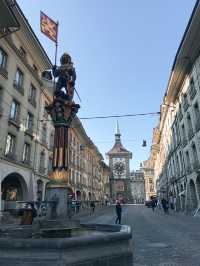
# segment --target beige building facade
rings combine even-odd
[[[12,209],[17,207],[17,202],[31,200],[44,200],[46,186],[49,181],[49,175],[52,170],[52,155],[54,140],[54,128],[50,117],[47,113],[45,108],[52,100],[53,90],[52,83],[42,78],[42,71],[52,68],[52,64],[20,8],[17,4],[13,8],[14,13],[20,24],[20,30],[5,37],[0,39],[0,190],[1,194],[0,203],[0,211]],[[107,189],[109,180],[109,169],[104,165],[102,156],[96,147],[87,135],[78,117],[74,122],[73,127],[70,131],[70,173],[69,186],[75,198],[79,200],[95,200],[102,201],[109,192]]]
[[[199,54],[200,44],[200,34],[198,30],[200,26],[200,4],[198,0],[194,9],[175,58],[167,88],[161,108],[160,120],[158,126],[154,129],[153,140],[154,149],[150,151],[153,159],[154,174],[157,190],[157,194],[161,197],[169,198],[170,196],[174,196],[178,210],[186,211],[194,214],[196,210],[200,207],[200,58]]]

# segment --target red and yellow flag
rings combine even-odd
[[[55,22],[45,14],[42,12],[40,12],[40,24],[41,32],[44,34],[53,41],[57,43],[58,26],[58,23]]]

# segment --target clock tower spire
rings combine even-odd
[[[116,142],[120,143],[121,141],[121,136],[119,128],[119,124],[117,120],[116,127],[115,139],[115,143]]]
[[[113,200],[118,199],[120,199],[126,202],[131,202],[132,200],[130,181],[130,175],[129,162],[132,157],[132,153],[125,148],[122,144],[121,139],[121,135],[118,120],[116,124],[115,138],[115,142],[113,147],[107,154],[107,155],[109,159],[109,165],[111,169],[112,173],[111,184],[111,195],[113,199]]]

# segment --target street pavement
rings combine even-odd
[[[168,215],[163,214],[162,210],[157,210],[154,212],[150,209],[142,205],[127,205],[123,207],[123,214],[122,223],[130,225],[133,233],[133,248],[134,260],[133,265],[136,266],[200,266],[200,218],[196,218],[172,212]],[[111,206],[103,210],[99,211],[92,216],[80,218],[82,222],[107,223],[114,223],[115,219],[115,206]]]

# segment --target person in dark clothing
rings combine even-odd
[[[163,198],[161,201],[162,206],[165,214],[168,214],[169,205],[167,200]]]
[[[151,206],[153,213],[155,209],[157,204],[156,199],[152,199],[151,202]]]
[[[95,205],[94,201],[91,201],[90,206],[91,212],[90,210],[90,215],[95,212]]]
[[[121,217],[122,211],[122,207],[119,201],[117,201],[116,206],[116,211],[117,217],[115,223],[118,224],[116,223],[121,224]]]

